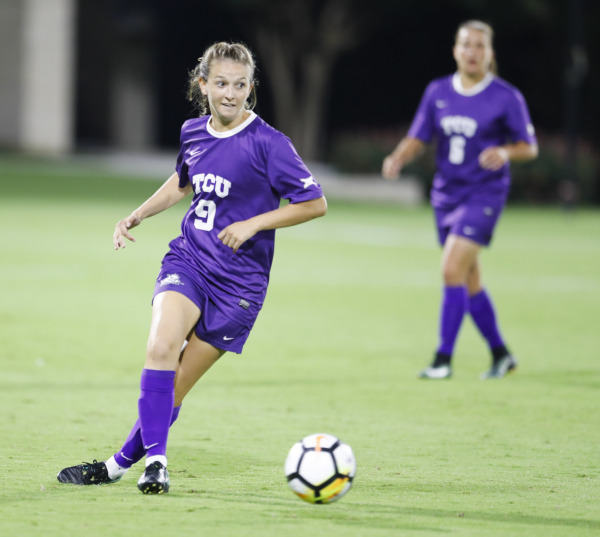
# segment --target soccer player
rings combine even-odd
[[[507,199],[510,182],[509,163],[526,161],[537,157],[537,142],[525,100],[517,89],[497,76],[493,48],[493,29],[481,21],[470,20],[460,25],[456,33],[453,53],[458,72],[432,81],[427,87],[407,135],[383,161],[382,174],[387,179],[395,179],[403,167],[417,157],[427,143],[436,140],[436,171],[431,192],[431,203],[434,209],[439,241],[443,248],[442,258],[443,294],[441,302],[439,326],[439,343],[432,364],[419,374],[422,379],[448,379],[452,374],[451,362],[456,340],[465,314],[469,313],[488,345],[492,355],[491,369],[481,375],[483,379],[500,378],[518,365],[508,349],[499,328],[494,306],[487,290],[483,287],[479,251],[490,244],[494,230]]]
[[[110,483],[119,480],[131,465],[146,455],[145,470],[137,484],[142,493],[163,493],[169,490],[166,452],[169,427],[177,419],[183,398],[198,380],[226,351],[241,352],[265,299],[274,249],[275,229],[299,224],[324,215],[328,209],[323,193],[287,137],[267,124],[251,110],[255,101],[255,65],[251,52],[242,44],[221,42],[208,47],[190,77],[190,99],[198,104],[202,116],[183,123],[175,173],[142,205],[116,224],[113,240],[115,249],[125,248],[126,240],[135,241],[130,231],[147,218],[167,209],[186,196],[192,195],[191,205],[182,222],[180,236],[171,241],[156,282],[152,307],[152,317],[138,404],[138,419],[122,448],[106,461],[88,463],[63,469],[57,476],[60,482],[84,485]],[[280,207],[281,198],[291,202]]]

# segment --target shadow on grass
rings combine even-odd
[[[516,512],[492,512],[468,510],[463,511],[409,507],[394,504],[374,503],[353,503],[344,498],[339,504],[319,506],[299,504],[295,498],[275,500],[272,495],[248,494],[244,495],[238,492],[226,494],[202,490],[190,490],[185,494],[197,494],[203,497],[225,502],[239,503],[241,502],[267,504],[284,516],[295,514],[300,519],[305,512],[309,518],[326,519],[355,526],[360,525],[371,528],[398,528],[399,518],[406,520],[411,519],[410,529],[415,529],[414,517],[436,519],[459,520],[530,526],[581,528],[600,531],[600,520],[538,516]],[[301,509],[310,509],[310,513]],[[432,528],[420,528],[424,530]]]

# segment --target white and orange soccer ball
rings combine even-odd
[[[293,492],[307,502],[321,504],[330,503],[343,497],[351,488],[356,471],[356,462],[352,449],[336,437],[328,434],[313,434],[293,445],[285,461],[285,474],[289,485]]]

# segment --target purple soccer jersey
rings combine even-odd
[[[293,203],[312,200],[323,196],[322,190],[296,152],[290,140],[251,111],[249,118],[236,128],[225,132],[216,132],[209,124],[210,115],[186,121],[181,129],[181,144],[176,166],[181,188],[191,182],[194,192],[191,205],[182,222],[180,236],[169,243],[170,249],[164,261],[173,260],[199,281],[211,299],[225,315],[245,326],[252,326],[265,298],[274,250],[275,230],[261,231],[247,241],[234,253],[217,238],[218,233],[229,225],[278,208],[283,197]]]
[[[476,86],[467,90],[461,86],[459,74],[454,74],[432,81],[427,87],[407,135],[428,143],[436,138],[436,172],[431,193],[431,203],[435,208],[450,209],[470,199],[490,203],[497,207],[503,205],[506,200],[510,185],[509,163],[497,171],[485,170],[479,164],[478,155],[488,147],[523,141],[532,144],[536,143],[534,130],[525,100],[519,91],[502,79],[489,74]]]

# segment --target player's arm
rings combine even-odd
[[[113,236],[113,242],[115,250],[125,247],[125,238],[135,243],[135,239],[129,232],[129,230],[139,225],[144,219],[157,214],[167,209],[177,203],[192,191],[192,187],[189,182],[183,189],[179,185],[179,176],[175,172],[153,195],[127,217],[117,222]]]
[[[414,160],[424,150],[425,144],[421,139],[408,136],[403,138],[393,152],[384,159],[382,167],[382,174],[385,179],[392,180],[398,178],[402,168]]]
[[[260,231],[269,230],[292,226],[303,223],[318,217],[325,216],[327,209],[327,203],[325,197],[323,197],[303,202],[295,203],[291,203],[269,212],[258,215],[247,220],[233,223],[228,226],[218,234],[218,238],[235,253],[243,243]]]
[[[524,141],[520,141],[516,143],[499,146],[489,147],[482,151],[479,157],[479,162],[482,168],[494,171],[498,170],[508,162],[525,162],[536,158],[538,154],[538,148],[537,144],[531,144]]]

